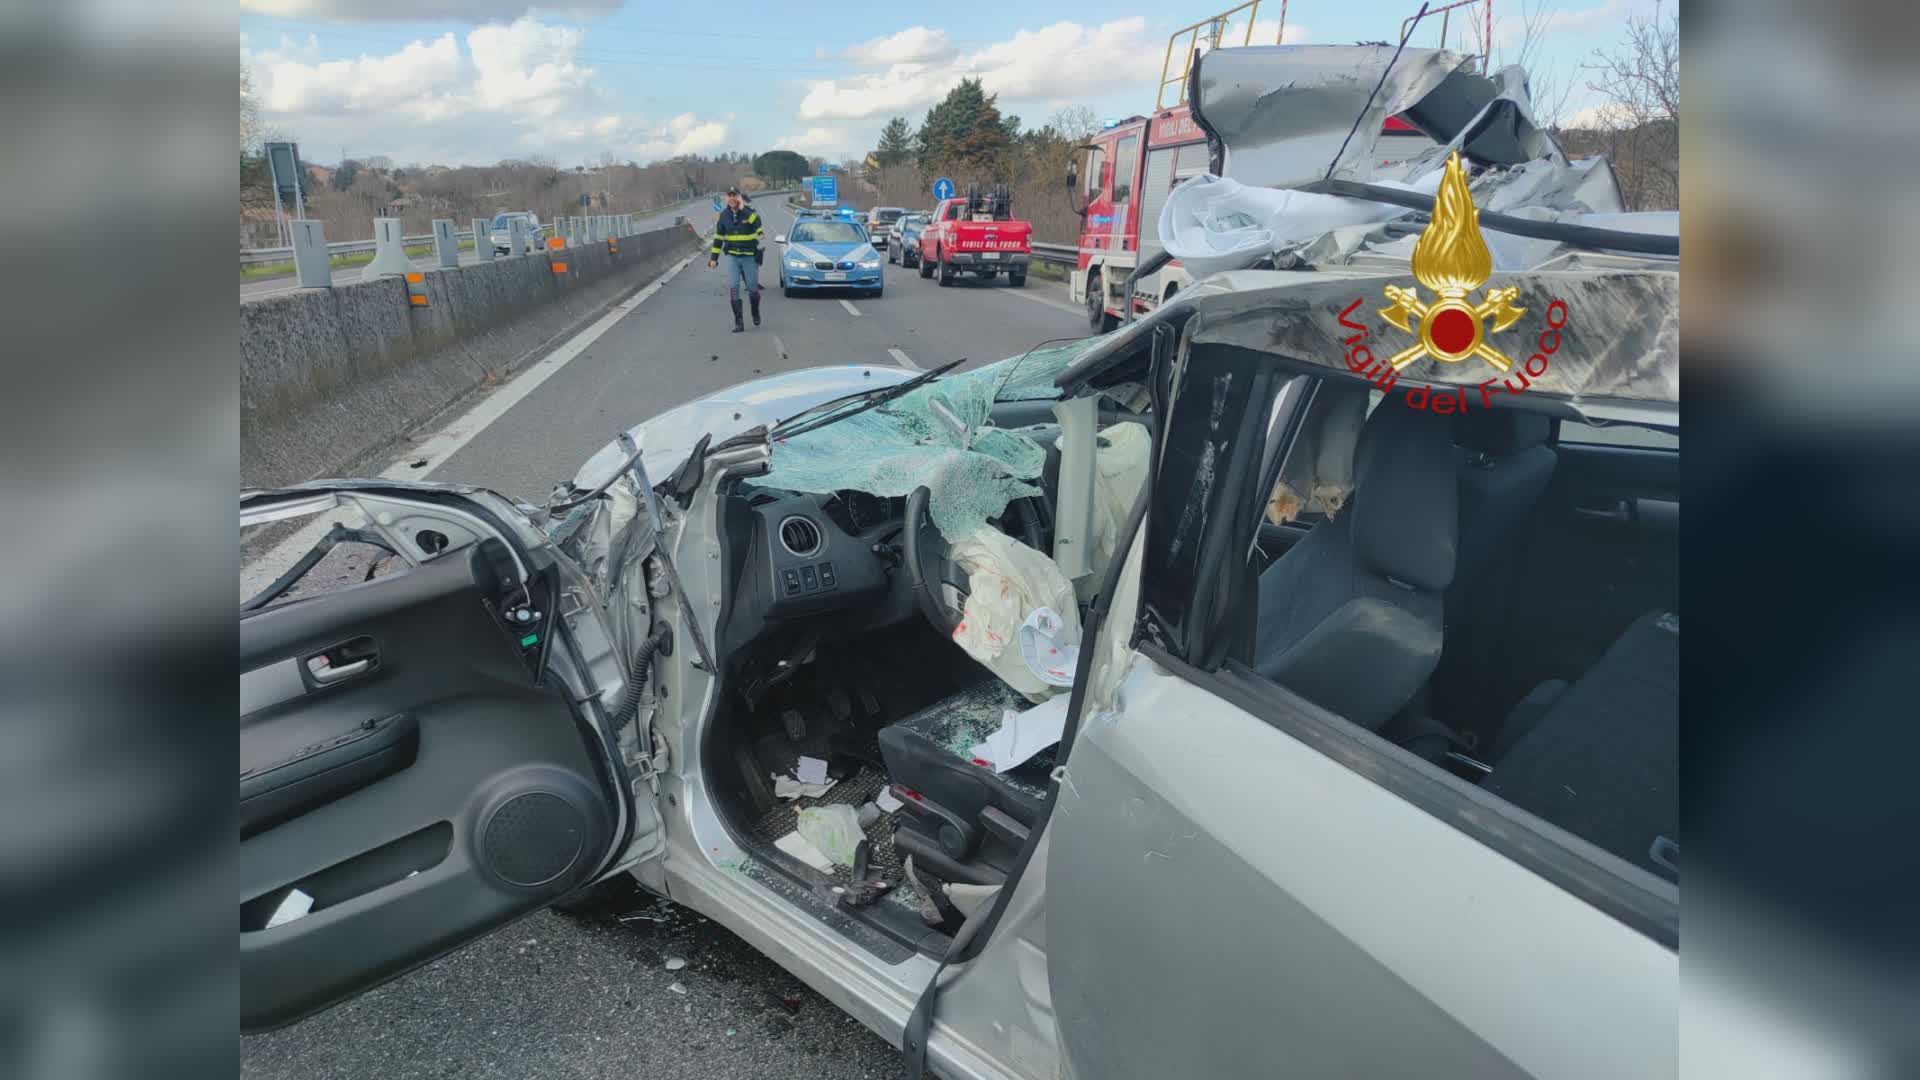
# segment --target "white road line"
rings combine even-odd
[[[994,291],[1051,307],[1078,315],[1084,316],[1085,312],[1082,308],[1028,292],[1022,289],[1007,288]]]
[[[858,317],[863,314],[848,300],[840,298],[839,303],[852,315]]]
[[[446,460],[579,355],[628,314],[653,295],[693,260],[691,255],[666,271],[663,275],[475,405],[472,409],[411,449],[404,458],[379,475],[389,480],[424,479]],[[416,469],[409,463],[425,459],[427,464]]]
[[[583,351],[620,320],[661,288],[695,258],[691,255],[543,359],[520,374],[455,421],[420,444],[380,475],[389,480],[424,479],[449,457]],[[256,593],[271,581],[270,575],[288,566],[297,555],[313,547],[332,525],[334,517],[321,515],[275,545],[270,552],[242,569],[241,586],[246,597]],[[429,463],[416,469],[408,463],[424,459]]]
[[[916,371],[924,370],[905,353],[901,349],[891,348],[887,351],[897,363],[906,368]]]

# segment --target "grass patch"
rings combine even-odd
[[[1043,279],[1064,282],[1069,280],[1073,267],[1069,265],[1046,262],[1036,260],[1029,263],[1029,272],[1032,276]]]
[[[245,281],[292,275],[295,271],[294,262],[289,261],[244,265],[240,267],[240,281]],[[334,270],[365,265],[373,260],[373,251],[349,253],[331,256],[330,262]],[[410,259],[432,254],[434,249],[432,244],[407,245],[405,252]],[[470,251],[475,247],[471,239],[459,241],[459,251]]]

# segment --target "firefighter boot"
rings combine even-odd
[[[752,321],[755,326],[761,325],[760,300],[760,292],[754,292],[749,294],[749,301]]]
[[[742,319],[742,305],[741,301],[737,299],[732,299],[730,304],[734,320],[732,331],[736,333],[744,331],[744,325]]]

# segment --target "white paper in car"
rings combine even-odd
[[[266,925],[269,929],[287,923],[304,916],[310,912],[314,903],[314,897],[294,887],[276,908]]]
[[[838,782],[833,780],[817,783],[803,783],[783,774],[771,774],[774,784],[774,791],[777,797],[789,800],[805,797],[821,797]]]
[[[1076,667],[1079,646],[1062,641],[1065,629],[1059,615],[1052,608],[1042,606],[1034,609],[1015,632],[1026,666],[1035,676],[1049,685],[1064,687],[1072,684]]]
[[[795,768],[795,776],[802,784],[818,784],[827,782],[828,761],[808,756],[799,756]]]
[[[832,873],[834,863],[812,843],[796,831],[788,834],[775,841],[775,847],[824,873]]]
[[[1024,763],[1036,754],[1058,743],[1062,739],[1070,695],[1058,695],[1039,705],[1021,712],[1005,710],[1001,728],[981,743],[972,747],[972,756],[990,763],[997,773],[1004,773]]]
[[[893,795],[891,787],[883,787],[876,797],[875,803],[882,812],[892,813],[901,809],[904,804],[902,800]]]

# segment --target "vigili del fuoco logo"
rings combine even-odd
[[[1386,391],[1391,390],[1402,370],[1425,355],[1448,365],[1478,358],[1500,375],[1478,384],[1480,407],[1490,407],[1493,393],[1522,393],[1545,374],[1567,324],[1568,307],[1559,298],[1549,302],[1536,350],[1518,364],[1489,339],[1511,329],[1528,311],[1513,305],[1520,291],[1517,287],[1486,289],[1477,303],[1471,295],[1483,287],[1492,271],[1492,257],[1479,229],[1478,212],[1472,201],[1458,150],[1449,153],[1429,223],[1416,243],[1411,259],[1412,277],[1436,297],[1428,303],[1418,291],[1387,284],[1383,294],[1392,303],[1378,312],[1387,325],[1416,340],[1380,361],[1367,341],[1374,331],[1364,323],[1349,320],[1365,301],[1358,297],[1339,314],[1339,325],[1355,333],[1345,338],[1347,367]],[[1454,390],[1417,388],[1406,395],[1409,406],[1446,413],[1465,411],[1469,404],[1466,386]]]

